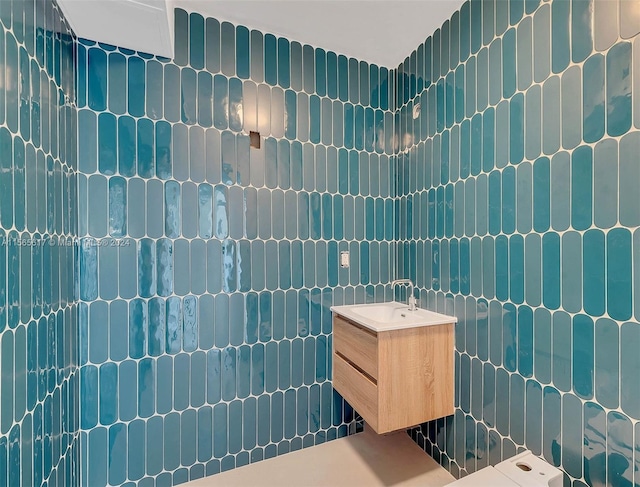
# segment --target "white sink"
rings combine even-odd
[[[418,308],[416,311],[410,311],[408,306],[404,303],[392,302],[386,303],[382,303],[336,306],[330,307],[333,312],[359,324],[376,332],[409,328],[447,324],[457,322],[456,316],[450,316]]]

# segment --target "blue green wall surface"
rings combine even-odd
[[[393,123],[392,90],[387,69],[176,9],[176,54],[172,61],[82,40],[78,47],[78,93],[80,284],[79,314],[81,379],[82,485],[174,485],[346,435],[356,427],[352,410],[331,386],[331,304],[385,300],[394,267],[394,158],[389,137]],[[341,270],[337,261],[341,250],[350,250],[351,268]],[[260,130],[262,149],[250,148],[249,130]]]
[[[331,388],[331,304],[391,300],[390,279],[410,276],[419,287],[420,306],[456,315],[456,414],[409,430],[415,441],[458,478],[528,448],[563,470],[565,486],[628,486],[640,484],[638,454],[640,447],[639,317],[640,181],[640,106],[633,94],[640,79],[637,3],[621,0],[470,0],[394,70],[177,9],[175,59],[171,60],[76,38],[53,2],[14,0],[0,3],[0,61],[6,71],[0,89],[0,413],[0,485],[171,486],[353,433],[361,428],[358,416]],[[261,131],[262,149],[249,147],[249,130]],[[344,249],[351,252],[351,268],[340,269],[337,258]]]
[[[464,5],[399,66],[397,98],[402,142],[398,156],[399,235],[399,273],[416,279],[424,306],[456,315],[456,413],[451,417],[432,422],[410,432],[416,441],[458,477],[528,449],[564,471],[566,486],[628,486],[640,484],[638,451],[640,447],[639,308],[637,297],[640,281],[640,199],[637,188],[640,181],[640,113],[636,98],[640,89],[637,2],[607,1],[472,0]],[[418,102],[422,109],[417,119],[410,114]]]
[[[75,41],[72,32],[57,7],[52,2],[7,0],[0,2],[0,62],[2,77],[0,84],[0,486],[74,486],[79,479],[78,370],[78,342],[76,282],[77,230],[76,178]]]

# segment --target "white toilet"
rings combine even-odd
[[[535,487],[562,487],[563,483],[562,472],[538,457],[528,450],[497,464],[495,467],[490,466],[482,469],[470,475],[447,485],[453,487]]]

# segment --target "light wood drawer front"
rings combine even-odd
[[[339,354],[333,353],[333,386],[361,416],[376,430],[378,426],[378,394],[377,387],[372,381],[346,361]]]
[[[336,315],[334,321],[334,345],[335,351],[340,353],[350,361],[355,364],[376,380],[378,377],[378,366],[377,339],[376,335],[350,323]]]

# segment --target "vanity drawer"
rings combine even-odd
[[[333,324],[334,342],[334,349],[344,357],[375,379],[378,379],[378,343],[376,334],[350,322],[345,320],[335,315]]]
[[[339,391],[344,398],[364,419],[367,423],[371,424],[375,431],[378,427],[378,392],[377,385],[372,382],[368,377],[355,368],[338,354],[334,352],[333,357],[333,380],[334,388]]]

